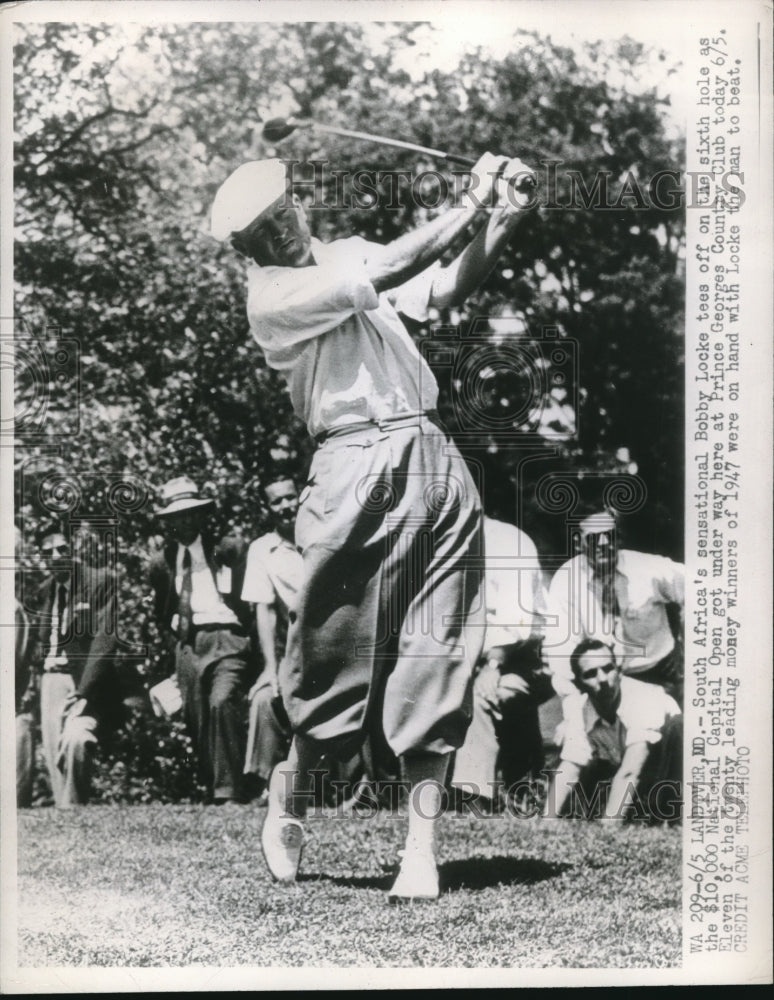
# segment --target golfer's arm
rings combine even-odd
[[[477,232],[482,229],[488,218],[488,212],[482,207],[471,200],[462,206],[451,209],[413,232],[408,233],[383,247],[374,247],[366,263],[366,272],[377,293],[396,287],[407,281],[436,261],[454,242],[458,237],[471,227]]]
[[[486,279],[521,219],[522,213],[495,208],[491,211],[487,225],[477,232],[469,244],[451,264],[440,271],[434,281],[430,297],[430,304],[438,308],[457,307]]]

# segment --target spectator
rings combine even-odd
[[[200,496],[197,485],[185,475],[168,481],[161,490],[163,505],[157,513],[170,534],[163,551],[153,558],[149,569],[157,620],[166,634],[175,639],[174,652],[176,675],[182,698],[184,719],[198,759],[200,781],[205,788],[208,800],[219,804],[243,799],[244,732],[243,701],[250,655],[249,608],[241,601],[246,545],[239,538],[225,538],[217,546],[206,528],[206,517],[215,501]]]
[[[600,783],[612,779],[609,792],[600,804],[605,818],[620,820],[642,803],[647,803],[651,817],[662,820],[678,819],[679,814],[674,799],[682,774],[682,718],[679,706],[659,685],[645,683],[632,677],[623,676],[613,648],[599,640],[585,638],[571,655],[573,676],[582,700],[583,728],[579,735],[567,732],[562,741],[560,763],[546,801],[545,816],[560,815],[567,805],[573,790],[580,782],[587,802],[596,802],[596,790]],[[661,795],[666,783],[668,796]]]
[[[545,607],[545,594],[537,549],[529,537],[514,525],[486,516],[484,520],[486,624],[483,652],[478,662],[474,688],[473,718],[464,743],[456,753],[452,784],[463,793],[463,799],[472,794],[497,805],[496,781],[499,770],[506,785],[510,787],[528,774],[537,775],[543,764],[542,738],[538,721],[538,705],[552,696],[550,681],[542,665],[540,652],[542,613]]]
[[[645,682],[659,684],[682,705],[683,667],[681,627],[684,598],[684,566],[665,557],[617,548],[615,516],[605,510],[595,510],[580,522],[579,555],[562,565],[553,577],[549,590],[546,632],[544,644],[554,689],[561,699],[563,716],[567,726],[580,727],[580,697],[572,676],[570,656],[576,645],[585,638],[596,638],[612,644],[624,674]]]
[[[93,753],[98,742],[122,722],[123,710],[116,667],[117,653],[115,582],[112,574],[71,557],[70,546],[63,534],[56,530],[47,534],[41,541],[41,553],[49,571],[34,599],[32,667],[42,669],[40,680],[40,707],[42,746],[56,806],[66,807],[89,802]]]
[[[292,736],[288,719],[282,703],[278,678],[278,665],[284,654],[289,616],[295,609],[295,602],[303,580],[303,559],[293,540],[295,518],[298,507],[297,487],[289,478],[283,477],[268,483],[264,491],[274,529],[253,541],[249,547],[241,599],[254,605],[259,648],[263,658],[263,671],[249,692],[249,721],[246,756],[244,770],[256,780],[261,802],[265,801],[268,782],[275,766],[286,759]]]
[[[22,534],[17,526],[15,532],[16,593],[15,608],[15,666],[16,794],[17,807],[26,808],[32,804],[34,773],[35,731],[35,713],[39,695],[36,672],[32,668],[32,649],[30,619],[20,597],[22,574]]]

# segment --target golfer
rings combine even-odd
[[[294,881],[300,864],[310,772],[327,756],[345,760],[372,726],[380,725],[410,787],[407,841],[390,900],[436,898],[439,890],[433,838],[450,754],[462,744],[471,714],[471,678],[485,632],[481,596],[482,536],[480,498],[464,462],[436,416],[437,383],[403,324],[400,313],[422,321],[431,309],[458,305],[485,278],[533,199],[534,175],[520,161],[485,153],[473,168],[470,185],[459,205],[384,247],[353,237],[324,244],[312,237],[301,200],[290,192],[282,160],[253,161],[240,166],[217,191],[212,210],[212,234],[249,259],[247,309],[251,331],[270,365],[286,377],[293,406],[318,444],[296,520],[296,542],[303,555],[304,576],[278,682],[295,737],[287,761],[274,769],[261,843],[269,870],[278,881]],[[443,252],[464,235],[466,247],[446,268],[436,264]]]

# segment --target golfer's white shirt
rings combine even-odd
[[[313,436],[335,427],[363,420],[378,421],[392,416],[436,409],[438,390],[436,380],[401,321],[398,311],[420,321],[427,318],[430,293],[437,264],[398,288],[378,296],[365,270],[369,253],[383,249],[357,236],[327,244],[313,240],[314,265],[302,268],[251,265],[248,270],[248,315],[251,331],[271,367],[282,372],[287,381],[294,410]]]

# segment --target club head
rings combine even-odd
[[[295,131],[297,126],[291,123],[286,118],[273,118],[264,123],[262,130],[262,134],[263,138],[270,142],[275,143],[280,141]]]

